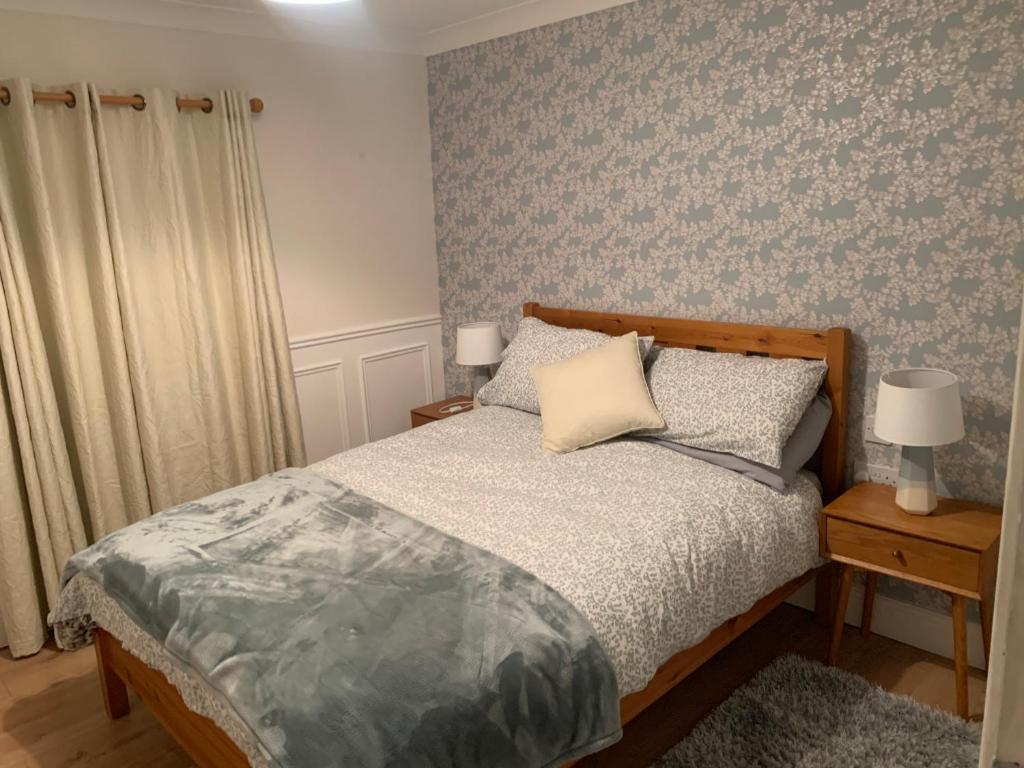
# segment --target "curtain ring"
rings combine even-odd
[[[141,103],[134,103],[131,105],[133,109],[140,112],[145,110],[147,106],[146,100],[144,96],[140,94],[134,94],[134,98],[139,99]]]
[[[204,98],[205,104],[201,109],[202,112],[208,114],[213,112],[214,106],[213,100],[209,98]]]
[[[10,90],[6,87],[0,87],[0,105],[5,106],[10,105],[12,99]]]
[[[64,102],[67,108],[72,109],[76,107],[77,103],[77,99],[73,91],[68,90],[64,92],[70,99]]]

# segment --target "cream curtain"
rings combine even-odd
[[[58,592],[60,571],[70,555],[107,533],[171,505],[305,461],[285,327],[246,98],[241,93],[220,92],[212,113],[176,110],[173,92],[145,90],[146,108],[102,107],[92,86],[73,85],[77,106],[32,103],[29,81],[6,81],[12,103],[0,107],[0,616],[14,656],[35,652],[45,639],[45,617]]]

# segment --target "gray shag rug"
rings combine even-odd
[[[919,704],[909,697],[895,695],[852,674],[795,656],[784,656],[768,666],[711,713],[684,739],[650,768],[830,768],[974,768],[978,765],[980,729],[954,716]]]

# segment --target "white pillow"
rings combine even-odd
[[[582,352],[606,344],[612,337],[604,333],[583,329],[570,329],[548,324],[536,318],[524,317],[520,322],[517,333],[503,353],[503,360],[494,378],[480,389],[476,397],[482,405],[501,405],[533,413],[540,413],[540,408],[530,370],[535,365],[548,364],[567,359]],[[640,337],[641,358],[646,357],[653,343],[653,337]]]
[[[646,381],[636,333],[632,332],[564,361],[531,367],[531,373],[539,400],[543,427],[543,446],[545,450],[559,453],[568,452],[640,429],[662,429],[665,424],[651,398]]]

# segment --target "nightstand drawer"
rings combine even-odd
[[[827,520],[826,543],[827,554],[858,562],[897,574],[958,588],[968,593],[978,593],[980,565],[978,553],[952,546],[832,518]]]

